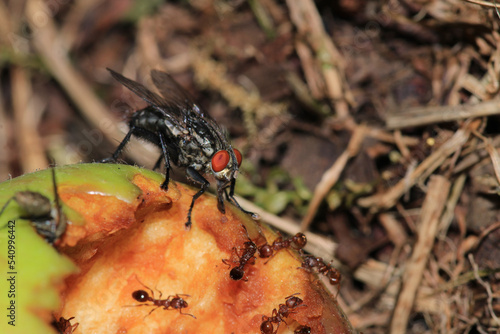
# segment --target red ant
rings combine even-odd
[[[148,302],[148,301],[153,303],[149,304],[135,305],[136,306],[158,306],[152,309],[145,317],[149,316],[152,312],[161,307],[166,310],[170,309],[178,309],[181,315],[188,315],[196,319],[194,315],[182,312],[182,308],[188,308],[188,303],[180,296],[185,296],[189,297],[189,295],[183,294],[170,295],[165,299],[161,299],[162,295],[161,291],[157,290],[160,294],[158,299],[154,299],[154,293],[152,290],[137,279],[141,284],[151,292],[151,297],[146,291],[142,290],[137,290],[132,293],[132,297],[137,301],[143,303]]]
[[[70,321],[75,318],[74,317],[68,318],[70,319],[65,319],[64,317],[60,317],[58,321],[55,322],[55,326],[59,333],[62,334],[71,334],[76,330],[80,323],[76,323],[72,326]]]
[[[285,304],[280,304],[277,310],[273,309],[271,317],[265,316],[265,314],[262,318],[262,323],[260,329],[262,334],[276,334],[282,321],[285,322],[284,318],[288,317],[290,314],[295,313],[294,310],[298,307],[303,306],[303,300],[295,296],[300,293],[296,293],[287,297]],[[277,324],[276,330],[274,330],[273,322]]]
[[[241,280],[244,276],[244,266],[251,261],[252,265],[255,259],[254,256],[257,251],[257,247],[254,242],[250,241],[244,242],[243,254],[238,259],[239,265],[231,269],[230,274],[230,278],[234,280]],[[228,264],[228,260],[222,259],[223,263],[230,266],[230,264]],[[235,251],[235,248],[232,249]]]
[[[328,278],[331,285],[340,285],[341,275],[339,271],[329,265],[325,264],[322,258],[318,257],[310,256],[306,256],[300,268],[305,269],[309,271],[316,267],[319,273],[323,274]]]
[[[294,334],[311,334],[311,328],[307,326],[300,325],[295,329]]]
[[[307,242],[306,236],[302,233],[297,233],[296,235],[288,239],[282,240],[284,239],[280,236],[274,241],[272,245],[266,244],[258,248],[260,258],[264,258],[273,257],[279,250],[291,247],[297,250],[304,248]]]

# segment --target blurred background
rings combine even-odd
[[[237,193],[246,199],[242,207],[259,212],[263,220],[290,234],[307,230],[312,253],[334,263],[343,276],[338,300],[355,327],[365,333],[494,333],[500,329],[499,276],[500,261],[498,196],[500,171],[499,132],[500,20],[494,2],[454,0],[391,1],[371,0],[181,0],[177,1],[99,0],[5,0],[0,3],[0,175],[1,181],[53,165],[96,162],[110,156],[128,131],[127,118],[146,104],[109,76],[108,67],[153,89],[149,72],[156,68],[170,73],[212,117],[228,129],[234,147],[243,152],[244,160],[237,182]],[[160,153],[155,147],[134,139],[122,155],[122,161],[152,168]],[[174,179],[185,180],[183,170],[174,170]]]

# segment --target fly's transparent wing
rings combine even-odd
[[[181,126],[183,116],[181,111],[177,108],[173,108],[172,104],[156,94],[147,89],[145,86],[137,82],[127,78],[120,74],[108,68],[108,71],[111,73],[112,77],[136,94],[138,96],[148,103],[154,108],[165,116],[176,125]]]
[[[156,70],[152,70],[151,75],[153,82],[171,109],[176,109],[182,112],[182,116],[187,128],[192,129],[202,136],[206,136],[220,143],[227,141],[227,136],[223,130],[209,114],[204,111],[195,103],[193,101],[189,93],[182,87],[168,74],[164,72]]]
[[[192,113],[196,114],[196,117],[208,118],[211,119],[211,117],[197,106],[188,92],[182,87],[168,74],[164,72],[156,70],[151,70],[151,76],[154,84],[167,102],[171,105],[172,108],[177,108],[187,114]]]

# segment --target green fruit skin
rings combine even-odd
[[[36,232],[27,220],[20,219],[23,210],[12,199],[0,216],[0,307],[2,311],[0,323],[0,333],[20,333],[43,334],[56,332],[49,324],[52,319],[52,312],[59,307],[59,291],[57,287],[68,275],[77,271],[76,266],[67,258],[59,253],[41,237]],[[113,196],[123,201],[130,203],[141,193],[140,189],[130,182],[135,174],[140,173],[159,182],[163,182],[163,175],[133,166],[110,164],[80,164],[55,167],[57,187],[78,187],[92,193]],[[0,183],[0,208],[19,191],[30,191],[39,193],[54,203],[54,194],[51,170],[47,169],[28,174]],[[84,224],[82,216],[61,203],[63,211],[71,224]],[[10,229],[8,225],[15,225]],[[16,316],[11,318],[11,314]]]

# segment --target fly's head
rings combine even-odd
[[[231,148],[230,145],[228,150],[223,149],[216,152],[211,158],[210,163],[211,170],[213,174],[217,180],[217,184],[219,189],[223,189],[229,186],[232,181],[237,177],[238,169],[241,164],[242,160],[242,156],[239,150]]]

